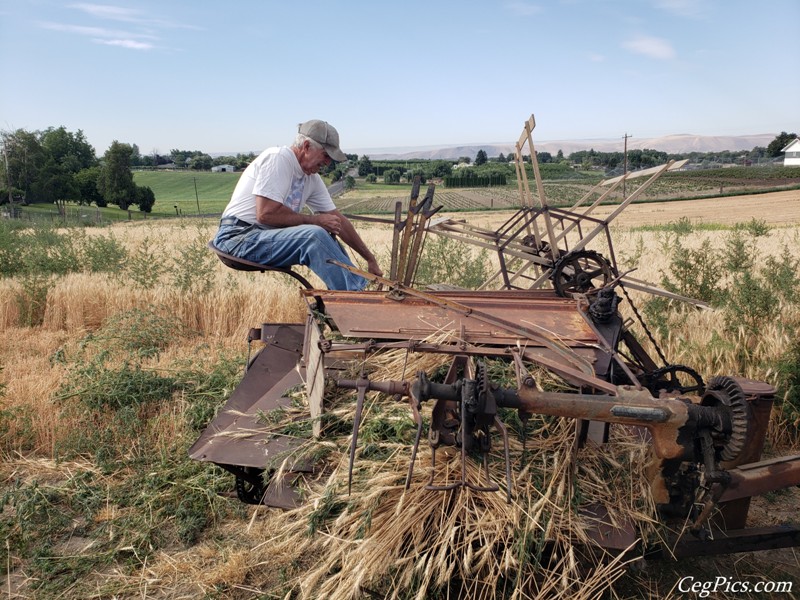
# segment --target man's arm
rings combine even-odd
[[[360,255],[367,263],[367,270],[374,275],[382,276],[383,272],[380,268],[374,255],[366,245],[348,218],[341,214],[337,208],[332,211],[320,213],[320,216],[328,215],[337,217],[340,221],[340,228],[339,235],[343,241]]]
[[[335,235],[340,233],[341,229],[340,217],[330,213],[308,214],[296,213],[281,203],[256,194],[256,216],[259,223],[279,228],[308,224],[318,225]]]
[[[296,213],[281,203],[256,194],[256,212],[258,223],[280,228],[308,224],[312,224],[320,226],[333,235],[339,235],[344,242],[364,258],[367,263],[367,271],[381,277],[383,274],[374,255],[365,244],[349,220],[336,209],[330,211],[311,214]]]

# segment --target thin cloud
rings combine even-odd
[[[606,57],[603,55],[595,53],[592,53],[588,55],[588,57],[591,62],[602,62],[606,60]]]
[[[196,27],[179,23],[174,23],[153,17],[140,10],[104,4],[82,3],[69,4],[69,8],[73,9],[101,24],[100,26],[88,25],[78,25],[48,22],[38,24],[43,28],[70,33],[90,38],[94,43],[141,51],[148,51],[159,47],[160,32],[166,29],[201,29]],[[119,27],[102,27],[104,23],[115,24]]]
[[[642,35],[638,35],[624,42],[622,46],[633,53],[642,55],[659,60],[670,60],[676,57],[676,52],[670,43],[666,40],[654,37]]]
[[[505,6],[508,10],[519,16],[532,16],[541,13],[543,9],[539,5],[521,1],[507,2]]]
[[[137,50],[150,50],[154,48],[153,44],[127,39],[114,39],[106,40],[99,39],[93,40],[97,43],[106,45],[115,46]]]
[[[143,20],[141,16],[141,11],[108,5],[104,5],[81,3],[69,5],[69,7],[79,10],[97,18],[128,22],[141,23]]]
[[[128,31],[98,27],[84,26],[50,22],[42,22],[38,24],[43,28],[56,31],[61,31],[94,38],[101,38],[105,39],[112,38],[124,38],[145,39],[156,40],[155,35],[144,33],[132,33]]]
[[[701,16],[705,11],[702,0],[656,0],[655,5],[659,8],[678,16],[691,18]]]
[[[80,11],[95,18],[117,21],[159,28],[172,29],[177,28],[197,30],[201,30],[202,28],[182,23],[178,23],[153,17],[140,10],[109,5],[85,3],[70,4],[69,7]]]

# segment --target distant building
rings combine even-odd
[[[800,138],[796,138],[780,151],[784,153],[783,166],[800,166]]]
[[[211,170],[213,172],[235,172],[236,170],[235,166],[226,164],[222,165],[213,166]]]

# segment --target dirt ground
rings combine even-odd
[[[611,224],[624,228],[649,225],[662,225],[677,221],[684,216],[695,224],[706,223],[714,223],[724,225],[747,222],[754,218],[775,226],[800,224],[800,190],[788,190],[778,192],[682,201],[656,202],[629,205]],[[480,225],[492,230],[508,219],[514,213],[510,211],[495,211],[488,213],[480,213]],[[598,218],[607,218],[618,206],[601,206],[592,211],[591,216]],[[452,213],[453,218],[472,220],[467,213]]]
[[[648,225],[658,225],[676,221],[684,216],[694,223],[704,223],[711,222],[726,225],[749,221],[754,218],[765,221],[771,225],[795,224],[800,222],[800,190],[784,191],[760,194],[681,201],[635,204],[628,206],[618,218],[614,220],[614,224],[625,227]],[[597,208],[593,216],[607,217],[615,207],[605,206]]]

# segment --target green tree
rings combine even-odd
[[[14,193],[15,199],[24,204],[35,200],[32,193],[32,189],[39,176],[39,172],[46,161],[46,153],[41,144],[37,134],[21,129],[10,132],[6,131],[2,132],[2,141],[4,160],[0,162],[0,166],[3,170],[3,184],[10,187]]]
[[[390,169],[385,171],[383,176],[384,178],[384,183],[390,184],[399,183],[401,176],[401,172],[396,169]]]
[[[352,176],[348,175],[345,178],[345,190],[351,190],[355,188],[356,183],[355,179]]]
[[[364,155],[358,160],[358,175],[362,177],[366,176],[373,172],[373,166],[368,156]]]
[[[78,203],[88,205],[94,202],[99,208],[108,205],[98,189],[98,183],[101,172],[100,166],[95,166],[83,169],[74,175],[74,180],[79,192],[79,196]]]
[[[195,155],[188,161],[188,167],[193,170],[210,170],[213,165],[213,160],[211,156],[207,154],[200,153]]]
[[[96,158],[94,149],[87,141],[82,130],[72,133],[62,126],[58,128],[49,128],[41,135],[41,144],[43,148],[62,170],[71,175],[96,164]]]
[[[114,140],[104,156],[100,177],[98,181],[98,190],[108,204],[114,204],[125,210],[136,201],[136,188],[130,166],[130,160],[133,150],[129,144],[121,143]]]
[[[481,148],[477,153],[474,163],[475,166],[479,166],[484,164],[488,161],[487,153]]]
[[[779,157],[781,154],[783,149],[794,139],[798,137],[796,133],[788,133],[783,130],[767,147],[767,154],[771,157]]]
[[[136,186],[136,203],[138,206],[140,211],[147,213],[151,212],[156,199],[154,193],[150,187],[146,186]]]
[[[80,193],[72,174],[64,170],[52,157],[48,157],[46,161],[39,170],[36,178],[32,183],[31,188],[32,196],[39,202],[46,202],[50,203],[59,201],[76,200],[80,199]]]
[[[426,172],[421,168],[416,168],[406,173],[409,182],[413,182],[416,177],[420,177],[420,184],[425,185],[427,181]]]
[[[437,160],[435,161],[431,161],[426,167],[426,173],[431,177],[445,177],[451,175],[453,164],[449,161]]]
[[[138,167],[143,166],[144,160],[140,152],[140,150],[137,144],[132,144],[132,148],[131,167]]]
[[[176,149],[172,149],[170,152],[170,157],[173,163],[178,167],[186,167],[191,159],[196,153],[195,151],[182,150]]]

